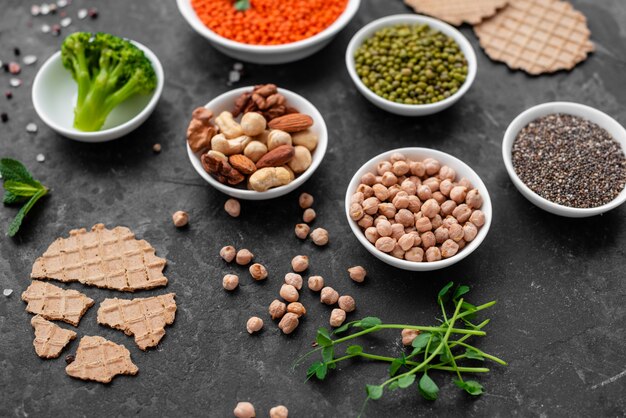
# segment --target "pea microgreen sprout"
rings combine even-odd
[[[474,322],[478,313],[495,305],[496,300],[477,306],[464,300],[463,296],[469,292],[470,287],[461,285],[453,289],[454,285],[451,281],[438,292],[437,302],[441,310],[442,318],[438,326],[426,326],[406,324],[387,324],[375,317],[368,317],[347,323],[331,332],[325,328],[319,328],[316,337],[316,348],[306,354],[296,361],[294,367],[302,363],[305,359],[313,354],[321,352],[321,360],[313,362],[307,370],[307,380],[313,377],[324,381],[329,371],[336,368],[337,363],[354,358],[360,358],[389,363],[389,376],[383,383],[366,385],[366,397],[363,408],[365,408],[367,401],[380,399],[386,391],[408,388],[417,382],[419,393],[427,400],[437,400],[439,387],[429,374],[430,371],[441,371],[454,373],[454,383],[470,395],[477,396],[484,392],[484,387],[475,380],[466,379],[465,374],[488,373],[489,368],[476,366],[476,362],[489,360],[502,365],[508,365],[505,361],[486,353],[467,342],[468,338],[487,336],[483,329],[489,322],[489,318],[477,324]],[[347,346],[343,355],[336,355],[338,346],[360,337],[387,329],[405,329],[417,331],[417,335],[411,343],[411,352],[402,354],[398,357],[387,356],[365,352],[363,346],[355,344]],[[349,330],[359,330],[346,336],[339,336]],[[446,305],[454,307],[452,311],[447,310]]]

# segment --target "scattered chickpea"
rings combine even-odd
[[[278,319],[283,317],[283,316],[286,312],[287,308],[285,303],[277,299],[276,299],[270,304],[269,309],[269,313],[272,319]]]
[[[292,285],[287,284],[283,284],[279,292],[280,296],[288,302],[294,302],[298,301],[299,298],[299,294],[297,289]]]
[[[311,223],[316,217],[316,213],[315,210],[311,208],[308,208],[304,211],[303,216],[303,221],[307,223]]]
[[[295,273],[290,272],[285,275],[284,279],[285,283],[294,286],[299,291],[302,287],[303,283],[303,279],[301,275],[296,273]]]
[[[279,329],[281,329],[284,334],[290,334],[296,329],[299,324],[299,320],[297,315],[288,311],[282,318],[278,325]]]
[[[263,326],[263,322],[261,318],[256,317],[252,317],[247,320],[246,328],[249,334],[252,334],[261,330]]]
[[[312,195],[308,193],[302,193],[299,197],[299,204],[302,209],[307,209],[311,207],[313,205],[314,199]]]
[[[332,287],[328,287],[328,286],[321,289],[320,301],[325,304],[330,305],[334,305],[338,300],[339,299],[339,295],[337,291],[335,291]]]
[[[307,238],[310,231],[310,227],[306,224],[304,223],[300,223],[295,226],[295,234],[299,239],[303,240]]]
[[[329,240],[328,232],[326,229],[322,228],[317,228],[311,232],[310,236],[314,244],[318,246],[324,246],[328,244]]]
[[[338,305],[340,309],[344,310],[346,312],[352,312],[356,309],[356,305],[355,301],[351,296],[347,295],[344,295],[339,297],[338,301]]]
[[[288,409],[284,406],[283,405],[279,405],[270,409],[270,418],[288,418]]]
[[[309,266],[309,260],[308,256],[302,255],[298,255],[293,258],[291,262],[292,268],[295,272],[299,273],[305,271]]]
[[[366,270],[361,266],[355,266],[348,269],[349,275],[352,280],[358,283],[362,283],[364,281],[367,274]]]
[[[293,302],[288,304],[287,307],[287,311],[291,313],[295,314],[299,317],[300,317],[306,314],[306,310],[304,306],[299,302]]]
[[[401,333],[402,339],[402,344],[405,346],[411,346],[416,337],[420,334],[420,330],[408,329],[402,329]]]
[[[181,211],[176,211],[172,216],[173,221],[174,225],[178,228],[181,228],[187,225],[189,221],[189,216],[187,212]]]
[[[236,418],[252,418],[256,417],[255,408],[251,403],[247,402],[239,402],[233,412]]]
[[[236,249],[232,246],[224,246],[220,251],[220,257],[222,258],[228,263],[232,262],[235,258],[236,254]]]
[[[253,260],[254,256],[249,250],[245,249],[242,249],[237,252],[235,260],[237,264],[241,265],[243,266],[248,264]]]
[[[162,147],[161,144],[157,143],[155,143],[152,148],[153,152],[158,154],[159,153],[162,151]]]
[[[324,286],[324,280],[322,276],[310,276],[308,280],[308,288],[313,291],[317,292],[321,290]]]
[[[252,276],[254,280],[258,281],[266,279],[268,276],[268,272],[267,270],[262,264],[258,263],[253,263],[249,268],[250,275]]]
[[[241,210],[240,202],[238,200],[231,198],[226,201],[224,207],[225,211],[232,217],[239,217]]]
[[[341,309],[334,308],[331,313],[329,322],[332,327],[337,327],[341,326],[344,322],[346,318],[346,312]]]
[[[231,274],[226,274],[223,278],[223,288],[226,290],[230,291],[234,290],[238,287],[239,283],[239,279],[237,275]]]

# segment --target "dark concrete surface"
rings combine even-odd
[[[436,403],[422,400],[415,388],[395,393],[369,405],[367,416],[524,416],[553,417],[626,415],[626,280],[626,207],[585,221],[560,218],[535,208],[514,189],[502,164],[500,143],[506,126],[518,113],[535,104],[555,100],[571,100],[597,107],[626,124],[626,3],[622,0],[575,0],[575,6],[587,15],[598,52],[571,72],[533,78],[486,59],[469,27],[462,28],[477,51],[479,70],[475,84],[459,104],[435,116],[411,119],[389,115],[369,104],[353,87],[344,66],[344,52],[351,35],[366,23],[381,16],[409,11],[399,1],[365,0],[355,19],[325,50],[300,62],[276,67],[247,65],[240,86],[271,81],[304,95],[318,107],[326,120],[330,136],[328,153],[318,171],[299,192],[268,202],[242,202],[242,217],[231,219],[222,209],[226,197],[207,185],[192,169],[183,144],[189,111],[228,89],[225,79],[234,61],[213,50],[179,15],[174,1],[76,1],[68,10],[74,16],[79,7],[94,6],[101,10],[98,20],[75,20],[71,30],[102,30],[131,38],[147,45],[161,58],[167,77],[163,96],[153,116],[139,129],[119,141],[93,145],[74,142],[56,135],[37,118],[29,96],[35,70],[58,49],[62,39],[39,33],[41,23],[58,21],[58,17],[30,18],[30,2],[5,1],[0,16],[0,60],[11,60],[14,45],[39,57],[38,66],[23,68],[24,85],[16,90],[12,101],[0,97],[0,110],[9,112],[10,122],[0,125],[0,154],[20,159],[52,192],[32,213],[16,239],[0,237],[0,288],[15,290],[9,298],[0,296],[0,416],[230,416],[237,400],[251,400],[262,417],[276,404],[286,404],[293,416],[356,416],[364,397],[364,384],[382,382],[386,366],[362,363],[345,366],[322,383],[304,382],[305,368],[291,370],[293,360],[310,347],[316,328],[327,323],[329,312],[307,289],[301,295],[309,313],[294,335],[283,336],[265,313],[294,254],[309,254],[312,274],[322,274],[333,287],[356,298],[358,308],[351,318],[376,314],[388,322],[433,323],[436,315],[435,294],[449,279],[473,286],[472,302],[499,301],[490,313],[489,335],[476,344],[510,362],[509,367],[491,366],[492,372],[479,378],[488,392],[475,400],[456,389],[449,375],[433,374],[442,391]],[[100,335],[127,346],[140,370],[137,377],[117,377],[110,386],[75,380],[64,374],[65,360],[39,360],[32,347],[33,333],[20,294],[28,285],[31,265],[52,241],[77,227],[90,227],[97,222],[127,226],[156,246],[158,255],[168,258],[168,288],[138,293],[138,297],[176,291],[178,304],[177,319],[157,349],[142,353],[128,336],[96,324],[97,305],[89,310],[77,330],[80,335]],[[490,192],[496,214],[488,238],[474,254],[451,268],[431,273],[412,273],[396,270],[372,258],[351,233],[343,214],[343,198],[349,179],[362,163],[386,149],[420,145],[446,151],[464,160],[481,175]],[[301,214],[296,199],[300,191],[309,191],[316,197],[317,225],[330,230],[331,244],[324,249],[297,240],[292,231]],[[219,248],[227,244],[251,249],[270,270],[270,278],[263,284],[252,283],[245,269],[226,265],[218,257]],[[227,272],[240,273],[243,286],[232,295],[221,290],[221,278]],[[346,268],[360,263],[370,271],[365,284],[357,286],[347,278]],[[251,337],[245,331],[245,322],[250,315],[259,315],[267,321],[263,333]],[[384,338],[363,341],[381,351],[400,352],[393,333]],[[175,210],[190,212],[190,228],[176,231],[170,220]],[[71,284],[99,302],[118,293]],[[0,208],[0,226],[4,229],[18,209]],[[26,132],[25,125],[34,120],[41,128],[35,136]],[[9,75],[0,73],[2,91],[8,85]],[[156,156],[151,149],[157,141],[164,149]],[[46,155],[44,164],[35,161],[38,152]],[[78,339],[62,355],[76,350]]]

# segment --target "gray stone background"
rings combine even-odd
[[[15,290],[10,297],[0,297],[0,416],[230,416],[237,400],[251,400],[262,417],[274,404],[287,404],[292,416],[356,416],[365,396],[364,384],[382,382],[387,366],[362,362],[343,366],[324,382],[305,382],[305,368],[291,370],[293,359],[310,348],[316,328],[327,323],[330,310],[308,291],[301,292],[309,313],[293,336],[283,336],[265,315],[294,254],[308,254],[312,260],[310,274],[320,274],[340,292],[354,295],[358,308],[351,318],[376,315],[388,322],[434,323],[436,314],[435,293],[449,280],[473,286],[470,300],[479,303],[497,298],[498,304],[485,315],[493,319],[478,346],[511,362],[508,367],[491,366],[492,372],[479,378],[488,392],[475,400],[455,388],[450,375],[433,374],[442,391],[436,403],[422,400],[415,388],[397,392],[369,405],[367,416],[624,416],[626,412],[626,358],[625,207],[592,219],[572,220],[552,216],[531,205],[513,188],[502,163],[500,145],[505,128],[518,113],[533,105],[552,100],[571,100],[597,107],[626,124],[626,3],[622,0],[578,0],[573,2],[588,18],[597,52],[571,72],[533,78],[486,59],[469,27],[461,28],[477,50],[479,71],[474,86],[453,108],[434,116],[412,119],[389,115],[369,104],[355,89],[344,67],[344,52],[350,38],[362,25],[384,15],[409,12],[400,1],[365,0],[353,21],[325,50],[303,61],[277,67],[249,65],[239,86],[271,81],[308,97],[324,115],[330,133],[329,150],[320,168],[300,191],[270,202],[243,202],[241,219],[231,219],[222,209],[226,197],[207,185],[189,165],[184,145],[184,133],[191,110],[230,88],[225,83],[234,61],[213,50],[179,15],[174,1],[76,1],[68,10],[73,17],[80,7],[98,7],[98,20],[74,20],[71,30],[107,31],[146,43],[160,58],[168,75],[161,101],[152,117],[139,129],[121,140],[104,144],[82,144],[57,136],[39,121],[31,105],[30,90],[36,69],[59,48],[62,39],[40,33],[40,24],[57,22],[59,17],[31,18],[27,1],[5,0],[0,15],[0,59],[11,60],[13,46],[40,58],[36,66],[23,69],[24,85],[16,90],[12,101],[0,97],[0,111],[9,112],[10,122],[0,125],[0,155],[21,159],[52,192],[34,209],[17,238],[0,237],[0,287]],[[28,285],[31,264],[55,238],[99,222],[127,226],[156,247],[158,255],[168,258],[169,287],[137,295],[177,292],[178,316],[157,349],[142,353],[128,336],[96,324],[97,305],[88,311],[78,329],[79,335],[100,335],[127,346],[140,370],[137,377],[117,377],[110,386],[75,380],[64,374],[65,360],[39,360],[32,347],[33,333],[20,294]],[[481,175],[490,192],[495,211],[491,232],[478,251],[453,267],[432,273],[411,273],[393,269],[372,258],[351,233],[344,216],[343,199],[348,180],[361,164],[382,151],[405,146],[433,147],[460,157]],[[317,225],[330,230],[331,244],[323,249],[297,240],[292,232],[301,215],[296,199],[301,190],[316,196]],[[271,272],[266,283],[252,283],[244,269],[225,265],[218,257],[218,249],[227,244],[250,248]],[[395,333],[362,341],[372,351],[401,352]],[[243,286],[232,295],[221,290],[221,277],[227,272],[240,273]],[[346,268],[359,263],[369,270],[368,280],[360,287],[347,279]],[[267,320],[263,333],[251,337],[244,331],[247,317],[257,314]],[[176,231],[169,218],[175,210],[187,210],[191,217],[190,228]],[[99,302],[118,293],[71,284]],[[0,208],[0,225],[4,229],[18,209]],[[36,135],[26,133],[25,125],[34,120],[41,128]],[[8,87],[9,75],[0,73],[0,86]],[[156,156],[150,148],[157,141],[164,151]],[[44,164],[34,161],[38,152],[46,155]],[[76,350],[78,339],[62,355]]]

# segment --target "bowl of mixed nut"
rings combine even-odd
[[[326,152],[328,139],[326,126],[322,116],[313,104],[296,93],[278,87],[272,83],[236,89],[223,94],[210,101],[207,105],[194,110],[187,131],[187,149],[189,158],[197,173],[214,187],[226,194],[239,199],[262,200],[274,198],[287,194],[300,186],[310,177],[320,164]]]
[[[484,240],[489,230],[492,217],[492,206],[488,191],[478,174],[462,161],[448,154],[428,148],[403,148],[386,152],[373,158],[362,166],[354,175],[348,187],[345,200],[346,213],[351,229],[364,247],[374,256],[386,263],[405,270],[418,271],[437,270],[457,263],[472,253]]]

